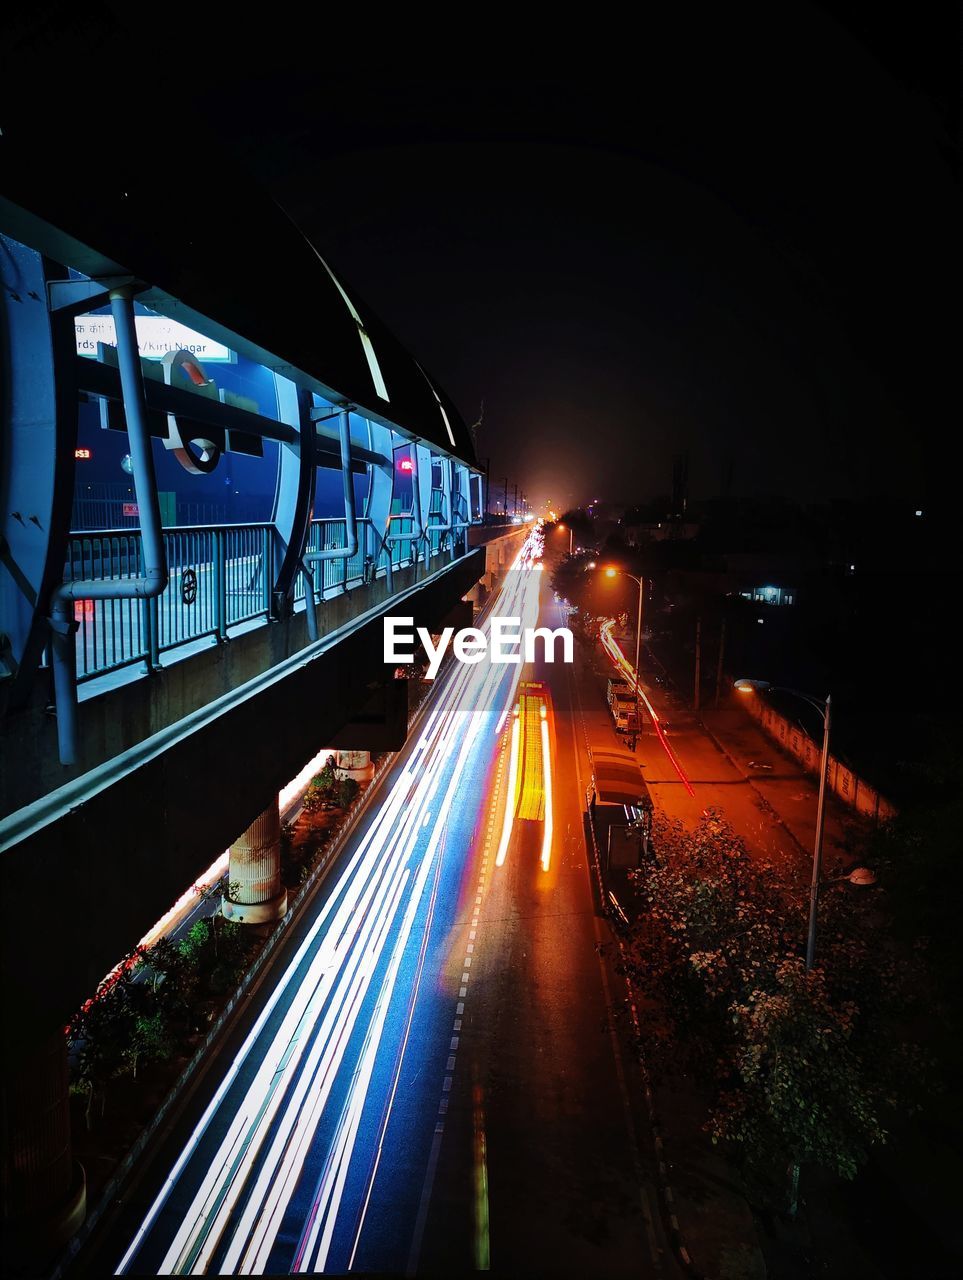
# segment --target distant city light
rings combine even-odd
[[[923,513],[922,509],[917,509],[915,512],[915,516],[918,517],[922,517]]]

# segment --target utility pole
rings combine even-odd
[[[485,524],[488,520],[490,500],[490,456],[485,458],[485,467],[484,471],[485,477],[484,483],[485,491],[485,497],[484,510]]]
[[[508,479],[506,475],[504,482],[503,511],[504,518],[507,520],[508,516],[507,500],[508,488]]]
[[[698,713],[700,706],[701,662],[701,616],[696,621],[695,660],[694,693],[694,710]]]
[[[726,626],[726,621],[724,615],[721,624],[716,680],[715,699],[715,708],[719,707],[722,683]]]
[[[512,513],[513,517],[517,516],[518,494],[518,487],[517,483],[513,487],[513,509]]]

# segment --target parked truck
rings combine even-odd
[[[619,677],[610,677],[608,681],[607,700],[617,732],[624,733],[637,733],[639,729],[635,694],[629,682]]]

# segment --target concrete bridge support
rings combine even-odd
[[[222,911],[225,917],[237,923],[256,924],[271,922],[283,917],[287,909],[287,891],[282,887],[280,860],[280,815],[277,797],[231,846],[229,859],[228,894],[222,899]]]

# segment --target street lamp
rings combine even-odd
[[[733,685],[738,692],[748,693],[767,690],[787,692],[801,698],[819,711],[823,719],[823,740],[817,808],[806,955],[806,969],[811,971],[814,961],[818,899],[820,883],[822,848],[824,826],[826,782],[828,771],[831,713],[831,696],[821,699],[794,689],[773,685],[768,682],[749,679],[739,679]]]
[[[612,566],[607,566],[604,570],[605,576],[613,579],[619,575],[631,578],[638,586],[638,608],[635,644],[634,683],[636,722],[636,734],[641,724],[639,696],[639,675],[640,647],[642,624],[642,611],[644,587],[644,579]],[[633,736],[631,748],[634,752],[636,745],[636,738]]]
[[[571,526],[568,528],[569,534],[569,556],[573,555],[573,530]],[[560,523],[558,527],[563,531],[567,528],[564,523]]]

